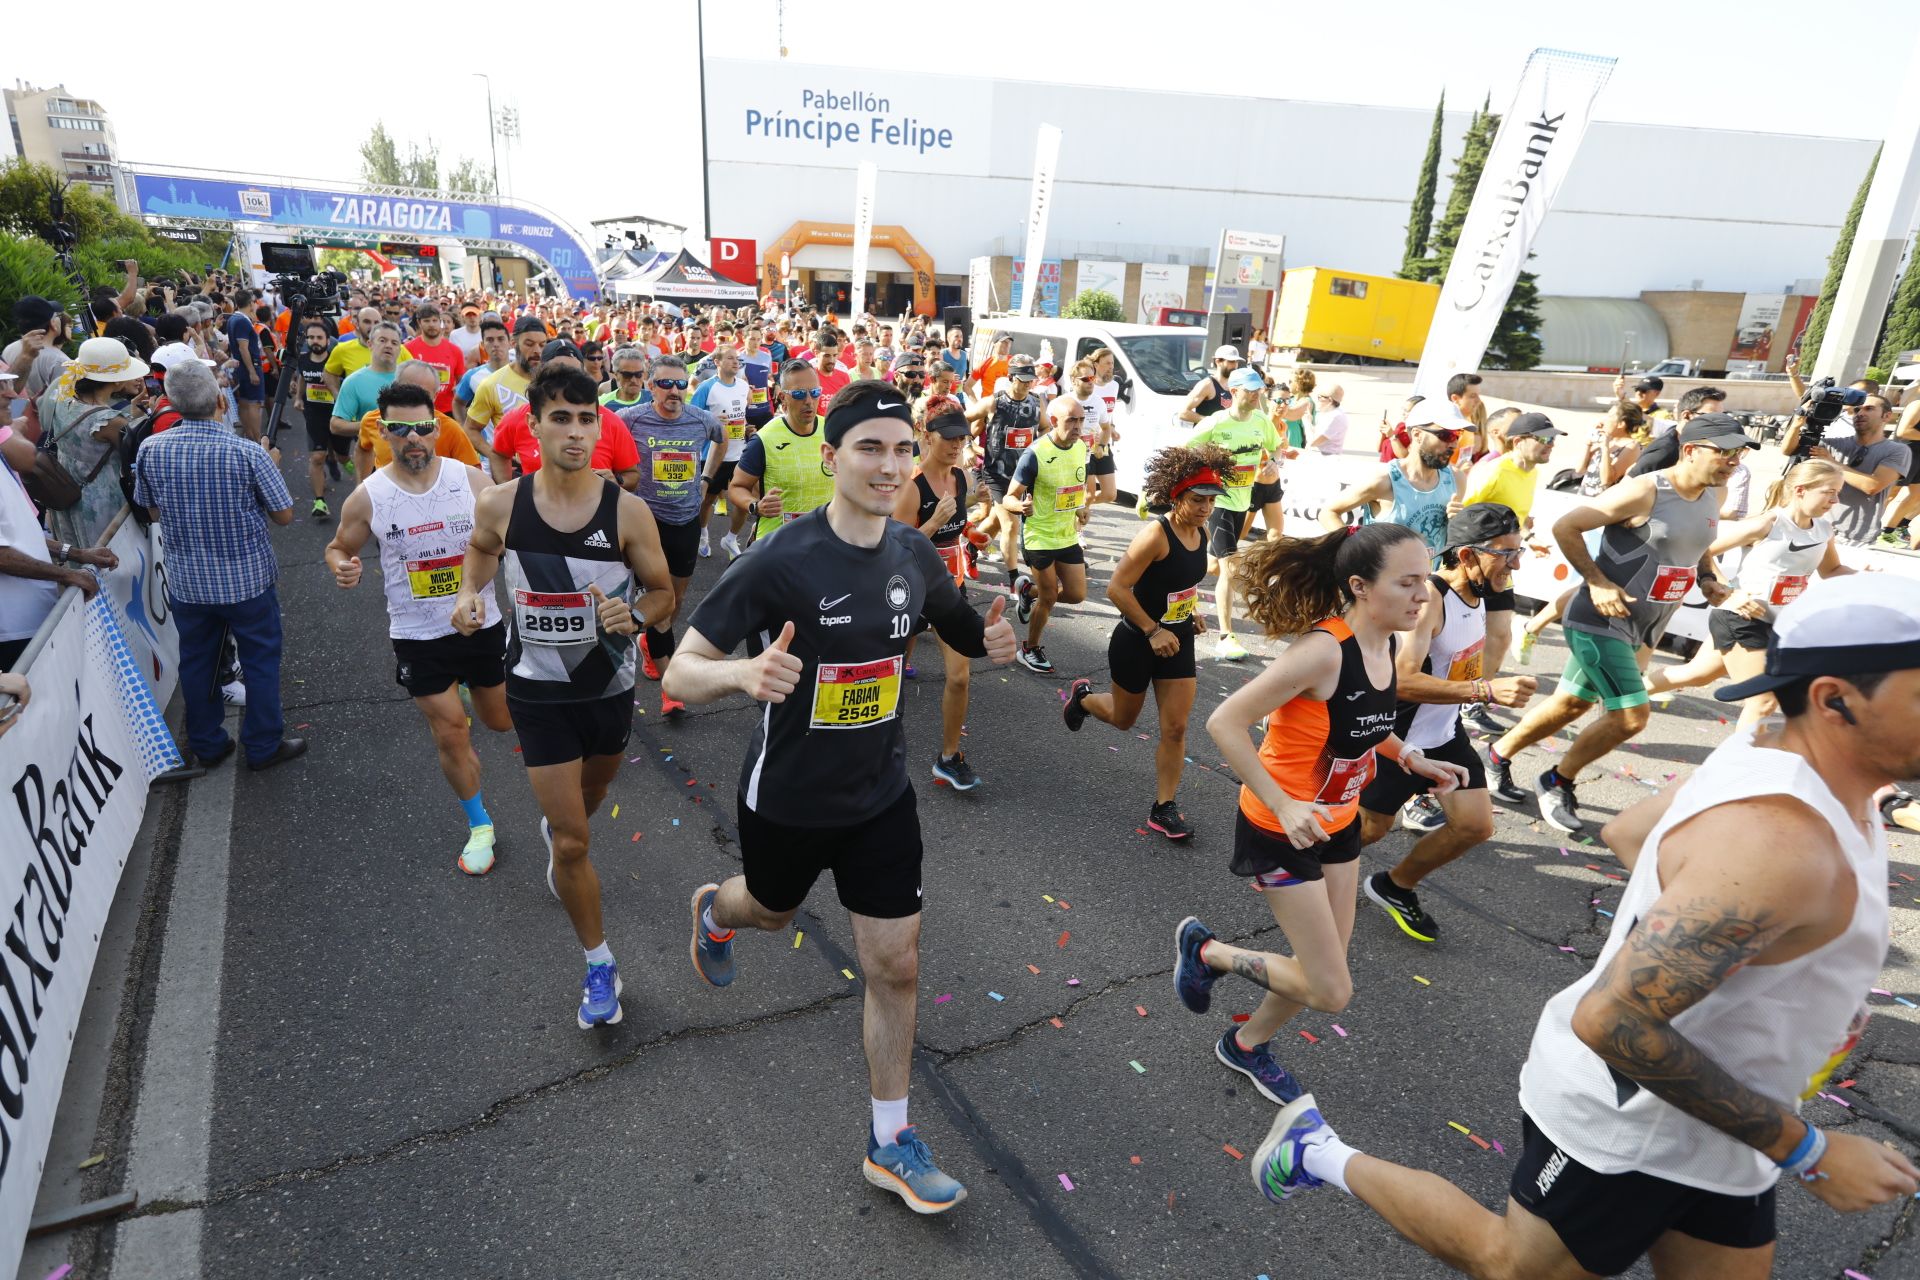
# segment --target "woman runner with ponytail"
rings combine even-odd
[[[1466,780],[1466,770],[1404,747],[1396,733],[1395,633],[1415,626],[1426,598],[1430,556],[1420,536],[1407,526],[1382,522],[1303,539],[1287,537],[1259,544],[1244,555],[1238,574],[1250,616],[1271,635],[1295,637],[1282,655],[1217,708],[1206,726],[1228,763],[1243,780],[1231,872],[1255,880],[1292,948],[1292,957],[1224,945],[1193,916],[1176,928],[1175,992],[1192,1012],[1207,1012],[1212,985],[1223,972],[1239,973],[1267,992],[1248,1022],[1225,1029],[1214,1050],[1221,1063],[1249,1078],[1265,1097],[1283,1106],[1300,1095],[1300,1086],[1273,1058],[1266,1042],[1305,1006],[1330,1013],[1345,1008],[1353,989],[1346,958],[1354,921],[1360,836],[1358,797],[1375,770],[1375,755],[1433,783],[1435,794],[1445,794]],[[1266,719],[1266,737],[1256,751],[1246,726]]]

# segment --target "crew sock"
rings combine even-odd
[[[904,1097],[897,1100],[885,1100],[870,1098],[872,1110],[872,1132],[876,1143],[882,1146],[893,1145],[900,1131],[908,1124],[908,1099]]]
[[[475,827],[491,824],[492,820],[485,806],[482,792],[478,791],[471,797],[460,801],[470,826]]]

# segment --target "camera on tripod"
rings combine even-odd
[[[1823,444],[1826,429],[1838,418],[1843,409],[1864,405],[1867,393],[1857,388],[1838,388],[1830,375],[1811,384],[1797,412],[1803,420],[1795,457],[1805,457],[1813,447]]]
[[[342,290],[346,282],[345,276],[337,271],[318,272],[311,246],[293,243],[262,243],[262,266],[273,275],[272,284],[285,304],[292,307],[297,301],[304,316],[333,316],[339,314]]]

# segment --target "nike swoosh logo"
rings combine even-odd
[[[877,408],[884,410],[899,407],[904,407],[904,402],[886,402],[882,401],[877,403]]]
[[[851,593],[848,593],[829,602],[823,598],[819,605],[820,610],[824,611],[832,608],[846,599],[850,598]]]
[[[1789,541],[1789,549],[1792,553],[1816,548],[1824,544],[1817,542],[1805,544],[1796,544]]]

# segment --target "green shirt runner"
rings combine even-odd
[[[1233,465],[1225,477],[1225,492],[1216,502],[1217,508],[1243,512],[1250,509],[1252,490],[1261,466],[1263,453],[1279,456],[1281,440],[1270,419],[1257,412],[1244,419],[1236,419],[1229,410],[1222,410],[1205,419],[1186,442],[1189,447],[1210,443],[1226,450],[1233,456]]]

